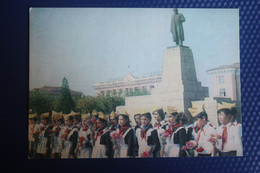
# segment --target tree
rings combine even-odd
[[[54,110],[57,99],[54,97],[43,93],[38,90],[34,90],[29,92],[29,109],[32,109],[33,113],[36,113],[41,114],[47,112],[52,112],[50,111]]]
[[[75,103],[72,98],[70,91],[68,82],[66,78],[64,76],[62,83],[61,96],[60,94],[59,101],[57,107],[57,111],[60,112],[62,111],[63,113],[67,114],[71,112],[75,107]]]
[[[84,96],[78,100],[77,103],[76,109],[80,112],[85,113],[92,113],[90,112],[94,109],[96,109],[95,102],[95,98],[91,96]]]
[[[146,90],[148,89],[144,88],[143,89],[141,93],[141,95],[150,95],[150,92]]]

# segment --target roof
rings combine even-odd
[[[46,93],[55,94],[59,94],[61,92],[62,88],[62,87],[45,86],[44,86],[40,88],[35,88],[35,90],[38,90]],[[70,89],[70,93],[73,95],[82,95],[82,92],[71,90]]]
[[[226,65],[215,68],[208,70],[206,71],[208,72],[216,70],[224,69],[235,68],[240,68],[240,63],[235,63],[231,65]]]

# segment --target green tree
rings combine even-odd
[[[150,92],[146,90],[148,89],[144,88],[143,89],[141,92],[141,95],[150,95]]]
[[[130,92],[129,95],[132,96],[134,95],[134,92],[132,88],[130,88]]]
[[[60,94],[59,101],[57,107],[57,111],[59,112],[61,111],[66,114],[70,113],[75,107],[75,103],[72,98],[70,91],[68,82],[66,78],[64,76],[62,83],[61,96]]]
[[[77,104],[76,108],[79,112],[86,113],[92,113],[90,112],[94,109],[96,109],[95,102],[95,98],[91,96],[84,96],[81,98],[79,98],[78,102],[77,100]]]
[[[142,94],[139,88],[135,88],[134,95],[135,96],[141,96]]]
[[[38,90],[32,90],[34,91],[29,91],[29,109],[32,109],[33,113],[36,113],[41,114],[47,112],[52,112],[50,111],[54,110],[57,99],[54,97],[43,93]]]
[[[111,96],[109,95],[105,96],[99,95],[95,97],[94,98],[94,103],[95,107],[94,109],[98,110],[96,111],[101,111],[105,113],[106,114],[110,114],[113,110],[114,112],[117,106],[124,105],[125,103],[125,101],[123,97],[121,96]]]

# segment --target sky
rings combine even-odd
[[[177,45],[172,40],[172,35],[170,29],[171,17],[174,11],[170,8],[30,8],[30,41],[29,64],[30,68],[29,79],[29,83],[30,89],[46,86],[62,86],[62,78],[66,77],[69,83],[70,89],[83,92],[84,95],[94,95],[94,84],[100,82],[105,82],[112,79],[121,78],[130,73],[137,78],[149,73],[162,71],[164,51],[169,47]],[[224,65],[230,65],[234,63],[240,62],[239,49],[239,9],[185,9],[180,8],[178,12],[183,14],[185,18],[185,22],[183,23],[185,39],[183,45],[188,47],[192,50],[195,63],[197,78],[203,85],[211,88],[211,80],[210,75],[205,71]]]

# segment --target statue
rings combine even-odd
[[[176,8],[173,9],[174,13],[172,16],[171,25],[171,32],[173,36],[173,41],[176,42],[176,45],[183,45],[184,37],[184,32],[182,23],[186,20],[185,19],[183,15],[184,14],[178,13],[178,9]]]

